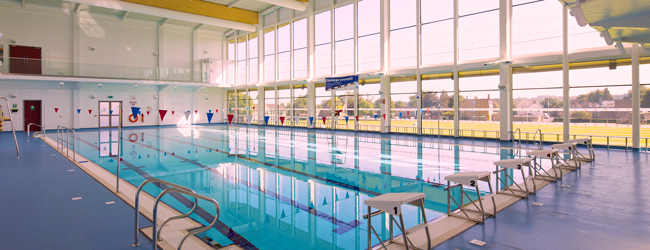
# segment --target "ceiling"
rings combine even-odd
[[[646,0],[560,0],[565,3],[569,9],[576,6],[578,1],[580,1],[580,7],[589,26],[601,33],[607,31],[615,44],[619,40],[624,43],[636,43],[644,45],[647,48],[650,43],[650,1]]]

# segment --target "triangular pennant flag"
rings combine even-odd
[[[346,199],[350,198],[349,193],[350,192],[346,192]]]
[[[356,121],[358,122],[359,120],[359,116],[355,116]]]
[[[109,113],[110,114],[112,115],[113,114],[113,110],[110,110]]]
[[[147,115],[151,114],[150,113],[150,111],[146,111]]]
[[[301,211],[299,207],[296,207],[295,213],[297,214],[298,213]]]
[[[195,114],[198,114],[198,110],[195,110]]]
[[[427,114],[429,114],[429,108],[427,108]]]
[[[110,163],[114,162],[113,158],[110,158],[108,162],[112,162]]]
[[[268,124],[270,117],[271,116],[265,116],[264,115],[265,125],[269,125]]]
[[[92,113],[92,109],[89,109],[88,112],[90,115]]]
[[[311,125],[313,125],[314,117],[309,117],[310,126]]]
[[[335,201],[339,201],[338,194],[339,193],[335,193]]]
[[[215,113],[218,113],[218,109],[217,110],[216,108]]]
[[[402,118],[402,112],[399,112],[399,117]]]
[[[325,196],[324,198],[322,206],[323,205],[327,205],[326,198]]]
[[[407,116],[410,116],[410,114],[408,110],[407,112]]]
[[[377,121],[378,116],[376,113],[374,116],[375,121],[376,119]]]
[[[57,113],[58,113],[59,108],[54,108],[56,114]]]
[[[132,113],[134,118],[140,114],[140,108],[138,107],[131,107]]]
[[[138,159],[141,159],[141,155],[138,155]]]
[[[188,154],[192,153],[190,152],[192,151],[188,150]]]
[[[151,155],[147,154],[147,158],[150,158],[150,156]]]
[[[175,152],[173,150],[172,155],[175,155]]]
[[[234,115],[233,114],[229,114],[227,115],[229,124],[231,124],[234,117]]]
[[[348,124],[349,117],[347,115],[345,118],[346,124]]]
[[[280,219],[282,219],[286,217],[285,212],[283,209],[280,217]]]
[[[174,115],[175,111],[171,110],[173,111],[171,111],[172,115]]]
[[[184,113],[186,120],[190,121],[188,120],[190,120],[189,117],[191,113],[192,112],[188,111]]]
[[[323,124],[327,123],[326,122],[327,117],[326,119],[326,117],[322,117]]]
[[[286,117],[281,116],[280,119],[280,120],[283,126],[285,118]]]
[[[247,115],[247,120],[249,124],[252,122],[252,115]]]
[[[167,156],[167,154],[168,153],[164,152],[164,156]]]
[[[162,122],[167,112],[167,110],[159,110],[160,119]]]
[[[81,110],[82,109],[77,109],[78,114],[80,114]]]
[[[211,121],[213,117],[214,113],[206,113],[207,117],[209,123],[211,123]]]
[[[270,223],[270,218],[268,214],[265,216],[265,223]]]
[[[314,208],[313,202],[310,201],[308,207],[310,208]]]
[[[383,117],[385,121],[386,119],[386,114],[383,114]]]

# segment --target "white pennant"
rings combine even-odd
[[[189,117],[191,113],[192,112],[186,111],[188,112],[184,112],[184,113],[186,120],[190,121],[189,120]]]

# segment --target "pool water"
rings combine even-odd
[[[117,143],[122,143],[120,177],[136,186],[149,178],[158,178],[193,189],[198,193],[217,199],[221,207],[219,223],[205,234],[222,246],[234,244],[244,249],[367,249],[367,223],[363,216],[368,210],[362,203],[367,198],[390,192],[425,192],[427,220],[431,221],[445,214],[447,210],[446,183],[443,178],[447,175],[463,171],[495,171],[494,161],[516,157],[511,149],[375,138],[360,136],[335,135],[324,132],[283,131],[254,128],[239,128],[218,125],[146,129],[123,130],[120,136],[116,130],[77,132],[77,152],[111,172],[117,173]],[[164,196],[163,201],[183,213],[190,210],[193,199],[178,194]],[[210,203],[200,201],[198,210],[191,217],[207,226],[216,212]],[[403,208],[407,228],[420,223],[423,219],[419,209],[410,205]],[[372,223],[382,237],[388,238],[388,217],[375,216]],[[149,184],[144,190],[155,197],[162,189]],[[481,191],[489,190],[486,184],[480,184]],[[373,236],[372,245],[380,243]],[[396,227],[395,235],[401,234]]]

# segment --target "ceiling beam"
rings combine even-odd
[[[124,11],[121,16],[120,19],[122,21],[127,17],[130,12],[128,11]]]
[[[257,12],[236,8],[229,9],[226,5],[222,5],[204,1],[171,0],[122,0],[122,2],[127,2],[144,5],[176,11],[216,18],[255,25],[259,23],[258,17],[259,17]]]
[[[225,11],[218,12],[216,16],[222,16],[225,18],[211,17],[204,15],[163,8],[154,7],[141,4],[131,3],[131,1],[137,1],[148,2],[151,0],[127,0],[123,1],[117,0],[65,0],[68,2],[76,3],[100,7],[117,10],[127,11],[149,15],[164,17],[172,19],[198,23],[202,23],[208,25],[227,28],[231,28],[253,32],[256,30],[255,26],[251,22],[257,23],[259,16],[257,12],[246,11],[254,14],[254,18],[252,17],[245,22],[233,21],[232,18],[224,19],[229,15],[236,16],[232,11],[241,10],[235,8],[228,11],[226,6],[205,2],[204,3],[216,6],[222,6]],[[196,7],[195,3],[203,2],[204,1],[193,1],[189,2],[185,1],[186,5]],[[246,14],[238,17],[236,19],[245,19],[249,17]],[[177,0],[157,0],[163,2],[175,1]],[[210,9],[204,11],[210,13]]]
[[[76,3],[73,10],[74,10],[75,13],[79,13],[81,5],[80,3]]]
[[[170,19],[171,18],[163,18],[159,23],[160,26],[162,26],[166,24]]]
[[[205,24],[197,24],[199,25],[195,26],[193,30],[196,31],[197,31],[205,26]]]
[[[279,6],[274,6],[276,5],[272,6],[260,12],[261,15],[263,16],[272,12],[279,8]]]
[[[627,37],[623,37],[621,38],[621,42],[630,43],[639,43],[641,44],[646,43],[650,43],[650,34],[647,34],[643,35]]]
[[[237,31],[235,29],[231,29],[227,31],[224,33],[225,38],[226,37],[227,37]]]
[[[590,24],[590,26],[598,26],[608,28],[650,28],[650,16],[646,15],[641,16],[637,16],[620,18],[607,20],[598,21]]]
[[[291,0],[256,0],[258,1],[276,5],[283,7],[292,9],[300,11],[305,11],[307,4],[303,2],[299,1]]]
[[[240,3],[244,1],[245,0],[235,0],[233,1],[227,5],[228,9],[229,9]]]

